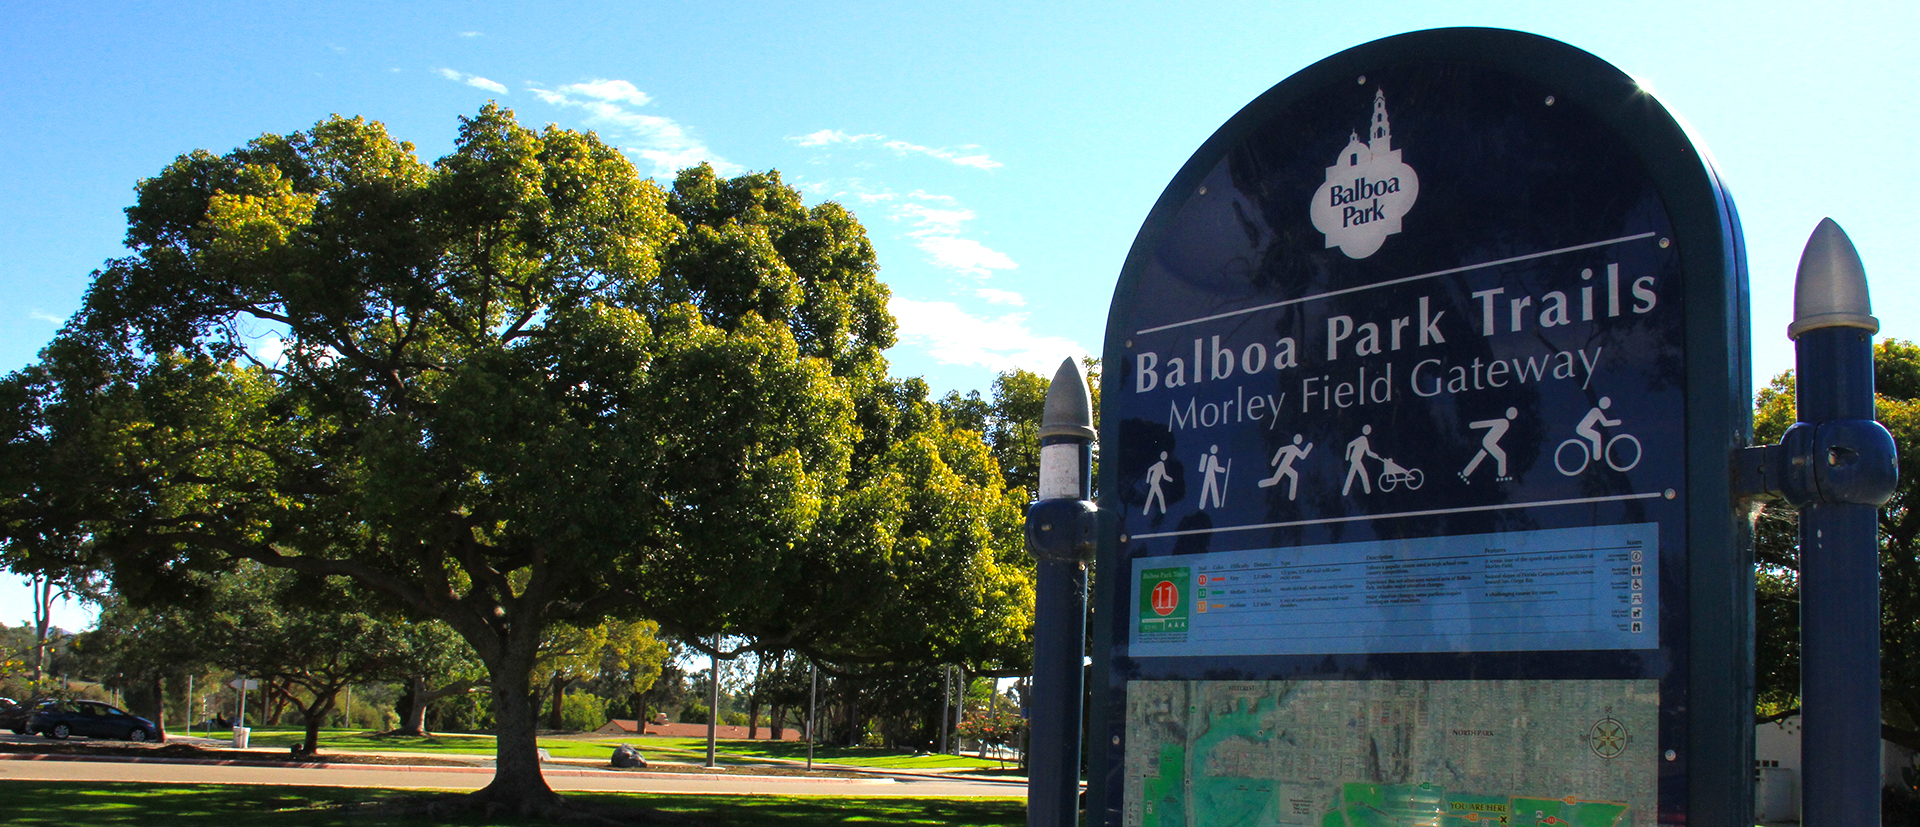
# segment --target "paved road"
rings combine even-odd
[[[479,789],[492,779],[492,769],[455,767],[395,767],[344,764],[319,767],[269,767],[100,760],[50,760],[0,755],[0,783],[9,780],[252,784],[430,789]],[[1000,781],[902,776],[847,779],[752,775],[746,769],[733,774],[699,774],[612,772],[558,764],[547,766],[545,777],[550,786],[559,791],[610,791],[684,793],[961,797],[1025,797],[1025,784]],[[278,753],[261,756],[269,760]]]

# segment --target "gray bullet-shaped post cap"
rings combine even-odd
[[[1070,357],[1063,361],[1049,385],[1039,435],[1042,439],[1052,436],[1065,436],[1091,440],[1097,439],[1097,435],[1092,426],[1091,402],[1088,387],[1076,360]]]
[[[1830,218],[1823,218],[1807,242],[1798,266],[1795,287],[1793,320],[1788,329],[1788,338],[1793,339],[1810,330],[1832,327],[1854,327],[1877,333],[1880,326],[1871,309],[1868,288],[1863,265],[1854,246],[1842,228]]]

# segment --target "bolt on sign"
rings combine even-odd
[[[1668,111],[1619,69],[1566,44],[1509,30],[1453,29],[1398,35],[1327,58],[1272,88],[1220,128],[1173,180],[1136,239],[1113,299],[1105,349],[1103,523],[1095,612],[1088,823],[1150,827],[1181,825],[1742,825],[1750,823],[1750,551],[1730,490],[1728,454],[1749,435],[1745,275],[1737,219],[1711,165]]]

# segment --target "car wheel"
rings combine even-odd
[[[151,736],[147,730],[141,727],[132,728],[127,736],[127,740],[135,742],[144,742],[150,740]]]
[[[54,726],[49,734],[52,739],[59,740],[65,740],[69,738],[71,734],[71,730],[68,724],[61,723]]]

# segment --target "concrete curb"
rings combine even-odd
[[[492,774],[494,767],[469,767],[240,760],[36,754],[28,753],[0,753],[0,760],[59,761],[105,763],[135,763],[329,770],[362,770],[400,772],[481,773]],[[897,783],[896,779],[888,777],[836,778],[800,776],[776,776],[728,773],[629,772],[542,767],[543,775],[566,777],[609,777],[696,780],[720,778],[778,782],[800,781],[818,783],[840,783],[852,785]]]

